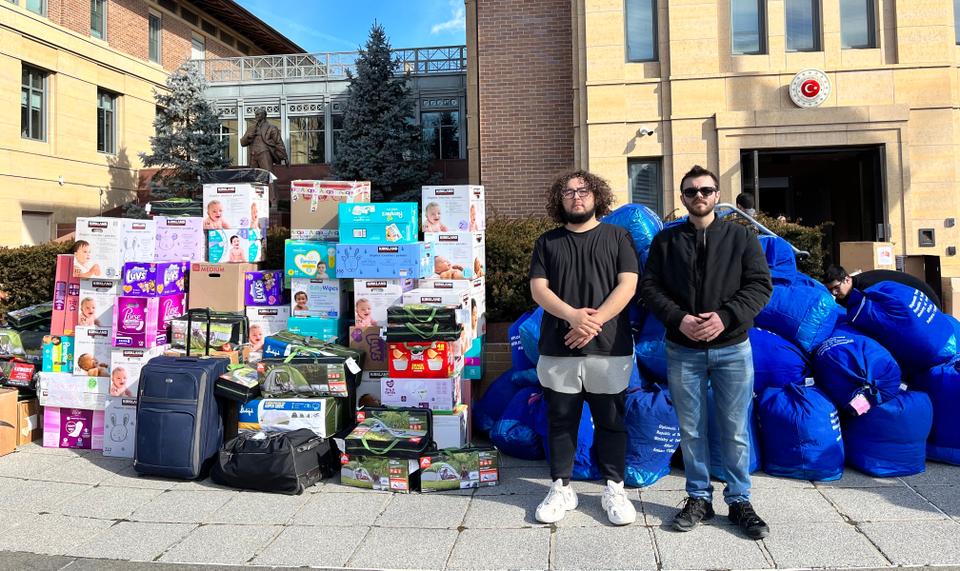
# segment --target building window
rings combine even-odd
[[[242,53],[245,55],[250,55],[251,53],[251,49],[248,45],[238,41],[237,44],[237,49]]]
[[[764,54],[766,49],[765,40],[765,2],[758,0],[731,0],[731,24],[732,50],[734,54]]]
[[[97,99],[97,150],[103,153],[114,154],[116,151],[116,123],[117,97],[115,94],[102,90],[98,90]]]
[[[22,71],[21,102],[21,134],[23,138],[45,140],[45,125],[47,72],[24,65]]]
[[[96,38],[105,39],[106,37],[106,0],[91,0],[91,6],[90,10],[91,18],[91,35]]]
[[[657,44],[657,0],[626,0],[626,26],[627,60],[636,62],[643,61],[654,61],[658,59]]]
[[[459,112],[455,111],[421,112],[421,125],[423,141],[429,150],[433,159],[460,159],[460,141]]]
[[[148,25],[149,59],[156,63],[161,63],[162,53],[162,46],[161,42],[162,32],[162,19],[160,14],[150,12],[149,16]]]
[[[190,24],[195,26],[199,26],[199,18],[197,14],[182,7],[180,13],[183,19]]]
[[[316,164],[325,163],[324,116],[311,116],[293,117],[289,118],[289,134],[290,160],[291,164]]]
[[[25,5],[26,9],[30,11],[43,16],[46,15],[46,0],[26,0]]]
[[[647,206],[659,216],[663,216],[663,199],[661,172],[661,164],[659,159],[628,159],[628,171],[630,195],[630,202]]]
[[[843,49],[864,49],[877,47],[876,34],[876,23],[875,4],[874,0],[840,0],[841,20],[841,43]]]
[[[223,42],[230,46],[233,46],[235,42],[235,38],[222,29],[220,32],[220,37]]]
[[[224,150],[224,158],[228,160],[230,165],[238,165],[237,146],[237,140],[238,134],[237,127],[238,123],[236,119],[229,119],[225,120],[221,120],[219,132],[219,137],[221,141],[226,141],[226,147]]]
[[[819,8],[820,0],[785,0],[786,38],[786,50],[791,51],[820,51],[820,21]]]
[[[343,130],[344,118],[343,114],[331,114],[332,139],[331,160],[335,155],[338,145],[339,138]]]
[[[954,14],[955,36],[955,43],[960,45],[960,0],[954,0]]]
[[[191,50],[191,59],[196,60],[201,60],[205,59],[205,38],[202,36],[194,34],[192,37]]]

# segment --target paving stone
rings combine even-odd
[[[655,549],[649,528],[638,525],[606,529],[598,528],[579,528],[561,529],[556,532],[554,551],[554,569],[562,570],[617,569],[657,569]]]
[[[805,523],[801,519],[801,523],[772,525],[770,535],[762,541],[778,567],[783,568],[817,567],[828,568],[856,566],[861,567],[881,567],[890,564],[867,538],[852,525],[845,523]]]
[[[905,483],[911,486],[919,485],[922,486],[934,486],[939,485],[960,486],[960,467],[936,462],[927,462],[925,471],[917,475],[899,478]]]
[[[0,569],[6,570],[29,571],[58,571],[62,569],[73,562],[72,558],[53,556],[48,556],[22,552],[0,551]]]
[[[201,523],[214,512],[224,506],[238,492],[213,492],[179,491],[173,490],[164,492],[145,505],[136,510],[128,519],[135,521],[143,521],[181,523]]]
[[[173,489],[179,482],[174,480],[167,479],[149,476],[141,476],[131,467],[120,470],[112,476],[103,480],[99,485],[103,486],[126,487],[143,488],[165,490]]]
[[[915,490],[928,501],[932,503],[947,515],[954,518],[960,518],[960,486],[953,487],[945,486],[915,486]]]
[[[0,504],[11,511],[36,513],[51,512],[90,488],[86,485],[32,480],[3,479],[0,483]]]
[[[0,551],[9,550],[55,555],[61,555],[105,529],[109,528],[114,523],[109,521],[49,514],[27,514],[23,516],[20,524],[8,530],[6,534],[0,536]]]
[[[652,485],[642,488],[641,491],[651,490],[656,491],[685,490],[686,480],[682,469],[673,468],[670,473],[663,477]]]
[[[114,520],[125,519],[136,510],[161,494],[162,490],[108,487],[94,487],[83,492],[70,501],[62,504],[58,510],[61,514],[83,517]]]
[[[236,491],[236,488],[232,488],[227,486],[223,486],[214,482],[211,479],[207,478],[202,480],[196,480],[178,481],[173,485],[171,489],[181,491]]]
[[[568,512],[562,520],[555,525],[560,528],[588,527],[611,526],[601,504],[601,494],[593,493],[578,493],[579,504],[577,508]],[[640,526],[644,524],[638,493],[634,490],[628,490],[628,496],[637,511],[637,520]],[[534,510],[530,517],[534,517],[536,506],[539,502],[534,503]]]
[[[94,485],[114,476],[117,472],[130,467],[130,460],[88,456],[71,459],[48,470],[35,478],[43,480]]]
[[[518,458],[501,453],[500,458],[500,464],[501,468],[515,468],[519,467],[534,468],[540,468],[549,472],[548,463],[544,460],[531,460]]]
[[[482,528],[489,529],[499,529],[522,528],[544,525],[535,520],[535,511],[542,498],[537,496],[523,494],[525,495],[501,496],[473,496],[463,522],[463,526],[470,529]]]
[[[649,490],[643,490],[640,495],[641,501],[637,511],[642,513],[646,526],[657,526],[671,523],[680,509],[682,502],[688,497],[685,491],[671,490],[667,491]],[[716,515],[712,520],[702,522],[706,525],[732,525],[726,516],[727,509],[721,497],[715,493],[713,499],[713,505]]]
[[[475,496],[509,495],[520,494],[529,494],[545,496],[551,485],[549,477],[549,470],[545,468],[507,468],[500,471],[501,484],[497,486],[480,488],[475,491]]]
[[[170,564],[147,562],[134,562],[98,559],[78,559],[69,566],[69,571],[237,571],[236,565],[204,565],[200,566],[193,564]],[[300,571],[290,568],[273,568],[269,571]]]
[[[549,564],[550,539],[551,529],[544,527],[527,529],[467,529],[461,532],[450,556],[447,569],[469,570],[474,569],[547,569]]]
[[[410,514],[421,514],[415,525],[420,528],[446,528],[455,529],[462,524],[471,499],[463,496],[450,496],[440,493],[396,495],[388,505],[386,509],[376,521],[375,525],[382,527],[411,527]]]
[[[838,480],[827,482],[815,482],[814,485],[823,488],[862,488],[891,487],[904,486],[903,482],[898,478],[880,478],[869,476],[848,466],[844,470],[843,476]]]
[[[812,522],[829,522],[840,523],[844,521],[842,517],[828,500],[816,488],[765,488],[751,490],[751,502],[761,517],[770,524],[783,523]],[[724,514],[729,513],[729,509],[725,509]]]
[[[76,455],[59,454],[55,455],[22,453],[16,452],[0,458],[0,477],[21,478],[27,479],[41,477],[60,465],[77,459]]]
[[[904,520],[922,520],[943,519],[947,516],[909,487],[902,486],[865,489],[846,488],[822,489],[825,496],[836,505],[841,513],[855,522]]]
[[[251,523],[260,524],[273,524],[282,525],[288,523],[297,512],[308,500],[310,496],[305,494],[294,496],[256,492],[242,492],[235,495],[223,506],[205,517],[204,523],[245,524]]]
[[[752,489],[768,489],[813,488],[814,484],[809,480],[805,480],[773,476],[762,472],[756,472],[751,475],[751,485]],[[722,491],[722,483],[717,486],[717,491]]]
[[[377,494],[312,494],[305,506],[296,514],[291,523],[295,525],[317,525],[329,527],[351,527],[372,525],[383,511],[392,498],[392,494],[384,491]]]
[[[880,549],[884,555],[896,565],[960,565],[960,523],[950,520],[938,521],[910,522],[876,522],[864,523],[857,525]]]
[[[83,557],[132,561],[152,561],[189,534],[197,525],[191,524],[128,522],[120,522],[83,543],[67,551],[69,555]]]
[[[39,440],[17,447],[16,453],[39,454],[56,456],[75,457],[93,455],[100,455],[101,452],[88,449],[52,448],[43,447]]]
[[[375,528],[371,529],[348,562],[348,566],[372,569],[380,568],[397,569],[443,569],[458,536],[458,531],[449,529],[424,529],[412,527],[404,529],[396,528]]]
[[[319,527],[289,526],[282,531],[279,536],[257,555],[252,563],[258,565],[310,566],[318,567],[343,567],[366,535],[370,528],[362,527],[323,528]]]
[[[165,562],[231,564],[243,564],[250,560],[283,529],[279,526],[204,525],[193,530],[185,539],[168,550],[158,561]],[[216,492],[184,492],[211,495]]]
[[[706,525],[689,532],[678,532],[663,526],[653,528],[662,566],[665,569],[758,569],[771,567],[761,549],[759,542],[748,539],[736,527],[730,526]]]

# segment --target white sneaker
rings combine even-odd
[[[575,509],[578,505],[578,499],[576,494],[570,485],[563,486],[562,480],[557,479],[553,484],[544,500],[538,505],[535,515],[537,521],[542,523],[551,524],[560,521],[565,515],[567,511]]]
[[[601,504],[607,515],[610,522],[615,525],[626,525],[634,523],[636,519],[636,512],[635,508],[625,492],[623,482],[617,483],[608,480],[605,487],[601,500]]]

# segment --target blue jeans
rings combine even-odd
[[[729,476],[724,491],[724,499],[727,504],[750,500],[750,458],[748,429],[749,413],[752,398],[754,375],[751,346],[748,340],[732,346],[706,349],[692,349],[667,341],[668,371],[668,384],[679,421],[686,480],[686,490],[689,496],[712,501],[713,487],[710,481],[710,453],[707,433],[708,429],[707,394],[708,386],[713,388],[723,459],[723,466]]]

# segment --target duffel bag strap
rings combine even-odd
[[[378,449],[370,445],[366,438],[366,434],[363,434],[360,439],[362,444],[367,451],[373,454],[378,455],[383,455],[388,453],[401,441],[395,440],[390,443],[385,447],[381,449]]]
[[[425,318],[421,318],[417,316],[413,310],[408,306],[403,306],[405,312],[412,320],[417,321],[422,323],[426,323],[434,320],[436,316],[438,309],[437,307],[433,307],[431,312],[429,316]]]
[[[424,331],[416,325],[411,323],[408,323],[404,325],[411,331],[423,339],[432,339],[437,333],[439,329],[439,324],[434,322],[432,330],[429,333]]]

